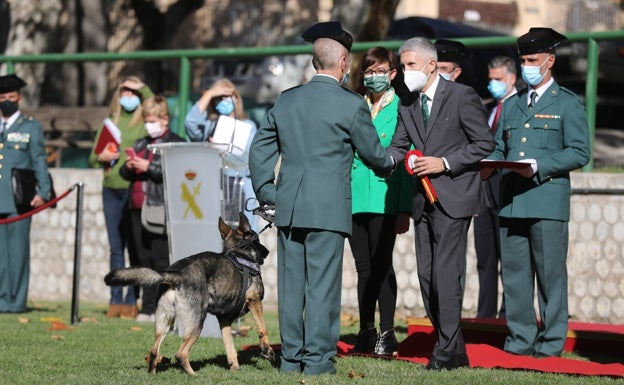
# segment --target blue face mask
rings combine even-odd
[[[492,79],[489,83],[487,88],[493,97],[498,100],[504,97],[506,93],[506,83],[505,83],[501,81]]]
[[[120,99],[120,104],[123,109],[128,112],[132,112],[138,108],[138,107],[141,103],[141,101],[139,97],[135,95],[131,96],[122,96]]]
[[[439,72],[439,75],[443,78],[448,81],[451,81],[451,74],[449,73],[443,73]]]
[[[521,66],[522,77],[524,81],[528,84],[532,86],[538,85],[544,79],[544,75],[540,73],[542,67],[546,62],[548,58],[539,66]]]
[[[227,98],[220,101],[219,101],[215,107],[215,108],[219,114],[224,115],[230,115],[234,110],[234,102],[232,98]]]

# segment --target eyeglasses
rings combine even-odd
[[[363,72],[364,76],[373,76],[371,75],[381,76],[385,75],[391,71],[392,71],[392,68],[388,68],[390,69],[383,69],[371,70],[367,70]]]

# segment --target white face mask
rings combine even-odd
[[[159,122],[145,122],[144,126],[147,132],[150,137],[155,138],[160,137],[164,132],[161,122],[157,121]]]
[[[421,70],[413,71],[404,71],[404,82],[410,91],[410,92],[419,91],[426,85],[429,76],[425,74],[422,70],[426,67],[426,63]]]

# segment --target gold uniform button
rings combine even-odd
[[[520,153],[519,151],[519,156],[523,157],[525,154],[525,153],[521,151]]]
[[[525,123],[524,126],[525,128],[529,128],[530,126],[530,124],[529,123]]]
[[[0,149],[3,149],[4,145],[4,143],[0,143]]]
[[[0,164],[0,170],[2,168],[2,164]]]
[[[0,154],[0,159],[1,161],[4,157],[3,154]]]
[[[386,138],[386,134],[384,133],[382,133],[381,136],[381,138]]]
[[[522,137],[521,140],[522,143],[525,143],[527,141],[526,137]]]

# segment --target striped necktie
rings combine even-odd
[[[533,90],[531,91],[530,92],[530,101],[528,106],[530,109],[534,107],[536,103],[537,97],[537,92]]]

